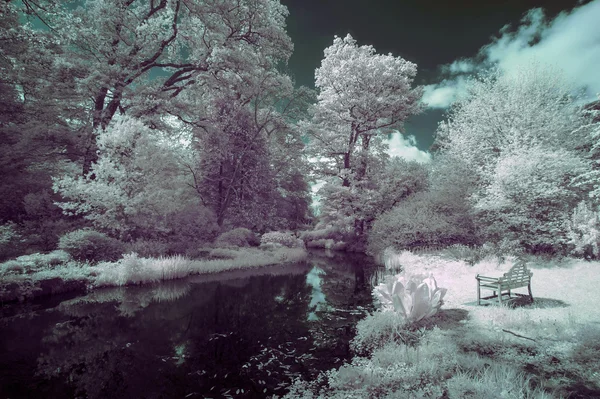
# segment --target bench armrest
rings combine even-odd
[[[487,277],[485,276],[478,275],[477,274],[476,279],[480,281],[491,282],[499,282],[500,280],[500,278]]]

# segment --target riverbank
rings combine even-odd
[[[35,254],[23,256],[0,264],[0,302],[22,301],[47,295],[77,291],[84,292],[92,288],[138,284],[148,284],[168,280],[183,278],[192,275],[218,273],[224,271],[248,269],[280,264],[301,262],[307,258],[306,249],[271,246],[263,248],[215,248],[210,251],[211,259],[189,259],[182,256],[176,256],[157,258],[143,258],[133,254],[126,254],[116,262],[102,262],[95,265],[74,261],[63,251],[55,251],[49,254]]]
[[[323,374],[317,381],[296,383],[286,398],[336,398],[421,397],[428,398],[537,398],[600,397],[600,328],[600,293],[597,288],[600,278],[600,262],[588,262],[576,259],[568,259],[558,262],[531,258],[528,267],[534,272],[532,280],[533,303],[520,297],[503,305],[478,306],[475,276],[479,273],[488,276],[500,276],[510,268],[514,260],[499,261],[487,259],[470,266],[466,262],[448,259],[441,255],[416,255],[406,252],[401,255],[400,262],[407,273],[433,273],[439,286],[448,289],[442,309],[435,316],[410,326],[395,325],[390,329],[389,319],[379,312],[359,322],[356,337],[351,345],[356,352],[353,360],[341,367]],[[367,346],[369,351],[360,351]]]

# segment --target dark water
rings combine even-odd
[[[234,272],[216,276],[199,276],[183,281],[175,281],[153,286],[97,290],[83,297],[58,297],[33,303],[4,305],[0,322],[0,398],[179,398],[266,397],[285,394],[287,385],[296,377],[313,378],[319,371],[335,367],[351,357],[347,343],[353,337],[355,324],[372,306],[369,279],[374,269],[372,260],[364,256],[314,252],[305,264],[280,266],[245,272]]]

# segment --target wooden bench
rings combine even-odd
[[[533,273],[527,269],[525,261],[518,261],[510,270],[501,277],[498,278],[482,276],[478,274],[476,277],[477,281],[477,302],[479,306],[482,300],[489,300],[497,298],[500,304],[502,304],[502,296],[507,294],[510,299],[511,295],[511,290],[522,287],[527,287],[532,302],[533,302],[533,298],[531,290],[531,278]],[[493,295],[485,297],[481,297],[481,289],[493,290]],[[522,294],[514,294],[517,295],[524,295]]]

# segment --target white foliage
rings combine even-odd
[[[600,236],[600,228],[598,212],[590,208],[586,202],[582,200],[573,211],[571,219],[568,223],[567,235],[569,239],[569,244],[574,245],[573,254],[582,255],[589,248],[596,257],[600,254],[599,248]]]
[[[98,136],[99,158],[92,168],[90,176],[84,177],[63,176],[54,179],[54,190],[70,201],[57,203],[67,213],[82,214],[101,228],[123,233],[133,226],[151,227],[160,230],[162,217],[180,209],[183,203],[189,203],[195,195],[185,184],[186,175],[182,165],[178,161],[186,150],[177,143],[168,142],[161,134],[150,129],[134,118],[125,117],[116,121]]]
[[[442,300],[447,290],[444,288],[438,288],[436,280],[431,274],[428,276],[420,274],[409,276],[400,274],[393,276],[388,276],[385,281],[374,288],[374,294],[378,299],[381,304],[383,311],[394,311],[399,315],[407,322],[415,322],[433,315],[438,311],[442,304]]]

